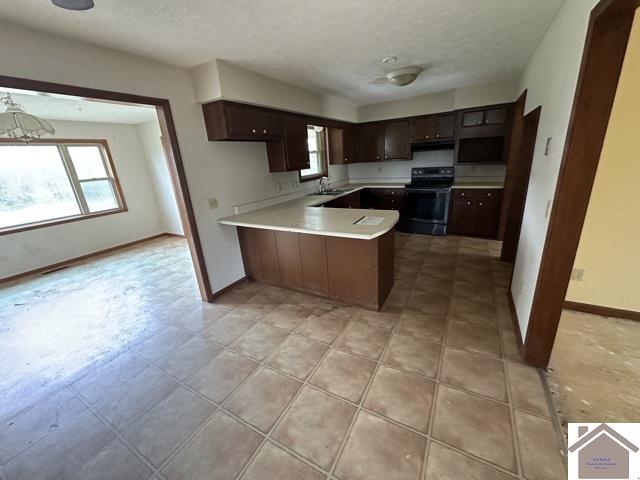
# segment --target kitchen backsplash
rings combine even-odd
[[[454,150],[434,150],[414,152],[413,160],[354,164],[349,165],[349,181],[353,183],[370,182],[393,182],[406,183],[410,181],[411,168],[422,167],[454,166]],[[506,171],[506,165],[465,165],[455,167],[455,174],[457,179],[468,178],[481,178],[488,181],[503,181]]]

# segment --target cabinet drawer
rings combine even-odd
[[[455,189],[453,190],[454,194],[454,198],[456,199],[475,198],[477,191],[478,190],[472,189]]]
[[[502,190],[500,189],[478,189],[476,192],[476,198],[491,199],[500,199],[502,195]]]

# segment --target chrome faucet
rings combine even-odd
[[[328,190],[328,185],[329,177],[327,176],[322,176],[319,182],[318,188],[318,192],[321,194]]]

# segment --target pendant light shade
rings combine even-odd
[[[59,7],[70,10],[88,10],[94,7],[94,0],[52,0],[53,4]]]
[[[10,137],[27,143],[34,139],[38,139],[43,134],[48,134],[52,135],[56,132],[51,124],[46,120],[36,116],[26,113],[21,106],[14,101],[9,93],[0,99],[6,107],[6,111],[0,114],[0,135],[6,135]]]

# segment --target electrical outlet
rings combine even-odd
[[[576,281],[583,281],[584,275],[584,269],[576,268],[575,267],[572,271],[571,276],[571,280]]]
[[[216,209],[218,206],[218,201],[216,197],[211,197],[213,198],[209,198],[208,201],[209,209]]]
[[[293,179],[292,181],[291,179],[290,185],[291,189],[295,189],[297,183],[295,179]]]
[[[282,182],[277,182],[276,186],[276,190],[279,192],[283,191],[282,190]]]
[[[378,173],[382,173],[382,167],[378,167]]]
[[[545,146],[544,155],[547,156],[551,153],[551,147],[552,137],[547,137]]]

